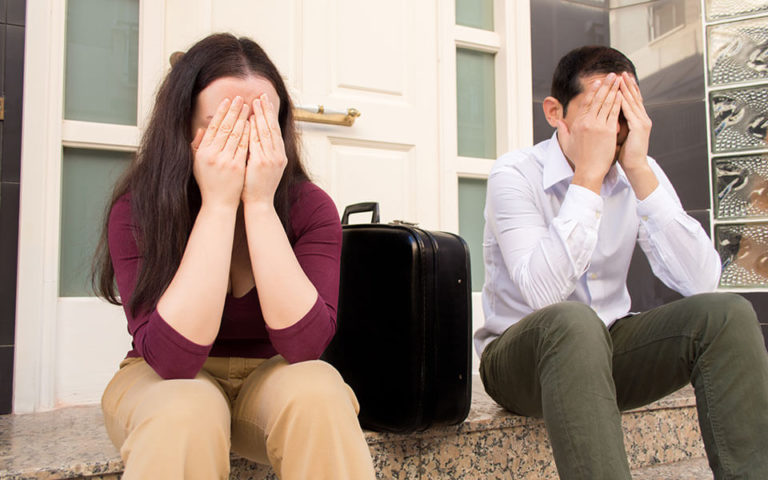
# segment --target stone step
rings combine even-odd
[[[480,479],[503,478],[526,479],[557,479],[548,439],[542,421],[513,415],[503,410],[486,395],[479,380],[474,378],[472,408],[468,419],[460,425],[434,428],[417,434],[403,435],[366,432],[378,477],[382,479]],[[96,406],[80,406],[33,414],[0,416],[0,479],[62,479],[117,480],[123,468],[118,452],[111,444],[103,427],[100,409]],[[646,407],[622,414],[626,448],[631,467],[644,476],[651,466],[702,458],[704,453],[699,431],[692,389],[688,387]],[[233,455],[231,478],[239,480],[277,479],[269,467],[252,463]],[[658,478],[651,475],[639,479]]]
[[[713,474],[706,458],[698,458],[667,464],[654,466],[633,470],[632,475],[632,480],[713,480]]]

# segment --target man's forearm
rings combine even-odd
[[[659,185],[658,179],[648,163],[646,162],[639,166],[630,168],[624,167],[624,170],[638,200],[643,200],[651,194]]]

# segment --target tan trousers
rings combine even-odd
[[[281,479],[371,479],[375,477],[369,450],[357,418],[359,407],[354,394],[334,368],[321,360],[288,364],[280,355],[269,359],[209,358],[196,378],[188,380],[162,380],[142,358],[125,359],[101,398],[107,433],[119,449],[125,465],[124,480],[143,479],[228,479],[230,467],[230,450],[253,461],[270,464]]]

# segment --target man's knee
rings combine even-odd
[[[605,345],[609,338],[608,330],[603,322],[589,306],[579,302],[568,301],[551,305],[540,310],[539,324],[544,328],[547,342],[571,342],[582,347]]]
[[[761,334],[756,314],[750,302],[740,295],[731,293],[708,293],[692,296],[687,299],[691,304],[693,321],[697,331],[696,336],[703,345],[709,345],[716,341],[725,349],[740,351],[744,345],[757,342],[762,344]]]
[[[687,299],[691,304],[691,308],[695,309],[694,316],[706,322],[717,330],[726,326],[741,329],[751,330],[758,326],[756,314],[750,302],[740,295],[732,293],[706,293],[693,296]]]

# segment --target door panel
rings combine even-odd
[[[352,127],[331,127],[305,123],[301,125],[305,146],[305,160],[316,181],[330,192],[341,211],[346,204],[364,201],[382,202],[383,219],[396,218],[419,222],[430,228],[438,227],[438,202],[437,95],[436,16],[435,5],[429,2],[354,0],[323,0],[303,3],[304,33],[302,78],[296,100],[298,104],[320,104],[333,109],[357,108],[362,114]]]

